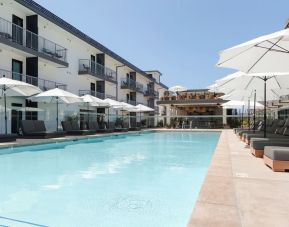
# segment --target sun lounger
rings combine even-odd
[[[61,137],[65,135],[64,132],[47,132],[46,129],[44,121],[38,120],[22,120],[20,124],[20,125],[22,132],[23,138],[41,139],[46,138],[52,138]]]
[[[279,137],[279,134],[277,133],[282,133],[282,130],[284,130],[285,120],[274,120],[272,126],[268,127],[267,130],[267,137]],[[263,138],[263,133],[265,132],[259,132],[257,133],[245,133],[243,134],[243,138],[244,142],[245,142],[249,145],[252,138]]]
[[[100,128],[98,122],[96,121],[89,121],[91,122],[87,123],[87,126],[88,130],[94,131],[100,133],[110,133],[114,131],[112,129],[104,128]]]
[[[242,129],[238,128],[234,129],[235,134],[241,137],[243,137],[241,136],[245,133],[256,133],[263,131],[264,127],[262,126],[264,126],[263,121],[260,121],[257,125],[255,132],[253,130],[253,128],[247,129]],[[267,124],[267,126],[272,124],[269,124],[271,123]]]
[[[283,171],[288,170],[289,170],[289,147],[270,146],[266,146],[264,152],[264,162],[267,166],[271,167],[273,171],[285,172]]]
[[[123,128],[121,124],[118,124],[117,127],[115,122],[110,122],[109,125],[109,129],[113,130],[115,132],[126,132],[129,130],[127,128]]]
[[[284,130],[283,134],[275,137],[263,138],[252,138],[251,141],[250,147],[251,153],[257,157],[263,157],[264,151],[265,146],[282,146],[289,147],[289,121],[287,120],[285,125],[286,127]]]
[[[15,134],[0,134],[0,143],[12,142],[16,141],[17,135]]]
[[[77,122],[75,121],[62,121],[61,123],[64,131],[68,134],[73,135],[87,135],[95,133],[95,131],[91,130],[81,130]]]

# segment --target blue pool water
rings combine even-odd
[[[125,136],[111,137],[42,145],[0,150],[0,216],[23,220],[52,227],[179,227],[186,226],[192,211],[219,137],[219,133],[211,133],[167,132],[165,133],[147,133]],[[5,220],[0,218],[0,226],[6,224]]]

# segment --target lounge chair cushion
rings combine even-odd
[[[44,122],[45,121],[35,120],[33,122],[34,124],[35,132],[46,132],[46,128]]]
[[[80,128],[77,122],[75,121],[71,121],[72,130],[80,130]]]
[[[64,131],[71,131],[72,129],[72,127],[70,121],[62,121],[61,123]]]
[[[21,128],[23,132],[23,134],[30,133],[36,132],[35,131],[34,121],[32,120],[22,120],[21,123]]]
[[[289,161],[289,147],[270,146],[266,146],[264,151],[264,155],[273,160],[285,161]]]
[[[289,138],[282,139],[278,139],[274,138],[276,139],[262,140],[258,140],[256,141],[252,140],[251,143],[251,148],[255,149],[256,150],[264,150],[264,147],[267,146],[282,146],[289,147]]]
[[[15,134],[0,134],[0,142],[11,142],[16,141],[17,135]]]

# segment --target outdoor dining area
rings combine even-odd
[[[40,88],[28,83],[4,77],[0,77],[0,84],[1,100],[4,104],[0,104],[1,116],[1,128],[3,132],[0,135],[0,142],[12,142],[19,138],[35,139],[54,138],[61,137],[67,135],[85,135],[99,133],[122,132],[142,130],[146,125],[142,123],[146,113],[154,112],[154,109],[148,107],[141,104],[134,106],[124,102],[120,102],[109,98],[103,100],[88,94],[87,95],[79,96],[59,88],[51,89],[43,92]],[[36,103],[38,107],[15,107],[7,104],[10,98],[22,99],[28,103]],[[12,111],[21,112],[17,118],[16,133],[12,133],[7,122],[11,116]],[[98,108],[104,110],[103,113],[97,113]],[[31,118],[29,117],[31,113],[35,113]],[[11,125],[15,123],[10,120]],[[48,115],[49,119],[44,116]],[[72,107],[73,111],[69,111]],[[54,129],[50,126],[54,125]]]

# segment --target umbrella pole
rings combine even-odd
[[[244,116],[244,104],[242,107],[241,120],[241,128],[243,128],[243,122],[244,118],[243,120]]]
[[[6,99],[6,95],[5,90],[6,92],[6,87],[4,84],[4,90],[3,88],[4,94],[4,106],[5,118],[4,116],[5,120],[5,134],[7,134],[7,114]]]
[[[107,121],[109,126],[109,113],[110,115],[109,111],[109,107],[108,110],[108,120]]]
[[[89,123],[89,116],[90,118],[89,111],[89,103],[87,101],[87,106],[88,118],[88,125]]]
[[[256,115],[255,117],[256,113],[256,89],[254,92],[254,102],[253,117],[253,131],[255,134],[256,126]]]
[[[268,79],[266,76],[265,76],[263,80],[264,80],[264,138],[266,138],[266,129],[267,131],[266,127],[267,129],[266,124],[267,117],[266,108],[266,83]]]
[[[58,111],[59,108],[58,97],[56,97],[56,113],[57,111],[56,120],[56,131],[58,131],[58,113],[59,109]]]
[[[248,129],[251,130],[250,125],[250,99],[248,99]]]

